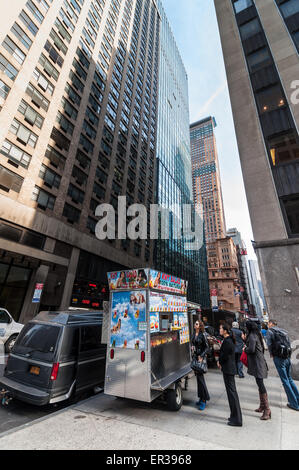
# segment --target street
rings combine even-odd
[[[70,405],[68,403],[64,403],[53,406],[49,406],[41,408],[31,405],[25,403],[17,400],[12,400],[7,407],[0,404],[0,434],[11,430],[17,427],[29,424],[29,423],[38,419],[49,415],[52,413],[62,409]],[[4,369],[5,365],[3,364],[7,359],[7,355],[3,361],[3,357],[0,357],[0,377],[3,377]],[[90,395],[86,395],[85,398]]]
[[[196,384],[194,378],[189,382],[189,390],[184,392],[184,404],[179,412],[170,412],[163,403],[157,401],[151,404],[120,399],[102,394],[88,399],[55,414],[7,435],[0,435],[0,449],[101,449],[105,450],[168,449],[200,450],[233,449],[265,450],[299,449],[298,436],[299,426],[297,413],[285,407],[287,401],[279,379],[272,376],[266,380],[272,412],[272,421],[260,421],[260,415],[254,412],[258,402],[258,394],[254,378],[247,376],[244,380],[236,379],[243,415],[244,428],[231,428],[226,424],[229,413],[228,404],[221,373],[213,368],[206,376],[211,399],[205,411],[201,412],[195,407],[196,393]]]

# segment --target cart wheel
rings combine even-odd
[[[182,390],[180,382],[175,384],[175,389],[168,389],[167,392],[167,405],[170,411],[178,411],[181,409],[183,402]]]

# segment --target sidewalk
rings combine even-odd
[[[196,394],[196,384],[193,378],[189,384],[189,390],[184,392],[184,405],[178,413],[168,411],[162,403],[147,404],[115,398],[101,394],[22,428],[6,435],[0,435],[0,449],[70,449],[136,450],[159,449],[214,450],[218,449],[265,450],[299,449],[299,414],[286,407],[287,400],[279,379],[271,376],[266,382],[270,398],[272,411],[272,420],[264,422],[259,420],[260,415],[252,411],[258,406],[258,394],[254,378],[236,379],[243,413],[244,428],[231,428],[225,424],[229,414],[227,400],[221,372],[213,370],[207,374],[207,384],[212,398],[204,412],[199,412],[194,405]]]

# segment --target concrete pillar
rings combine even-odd
[[[60,307],[60,310],[66,310],[69,308],[70,304],[71,295],[72,295],[73,286],[77,270],[78,260],[79,260],[80,250],[77,248],[73,248],[72,253],[70,260],[67,274],[65,282],[63,295]]]
[[[20,317],[20,323],[27,323],[31,319],[35,317],[38,312],[40,303],[32,303],[32,300],[35,288],[36,283],[41,283],[45,284],[46,282],[49,270],[49,266],[45,265],[41,265],[32,276],[22,309]]]

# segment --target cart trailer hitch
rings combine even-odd
[[[10,392],[4,389],[3,388],[0,392],[0,398],[2,406],[8,406],[10,402],[11,402],[13,398],[10,394]]]

